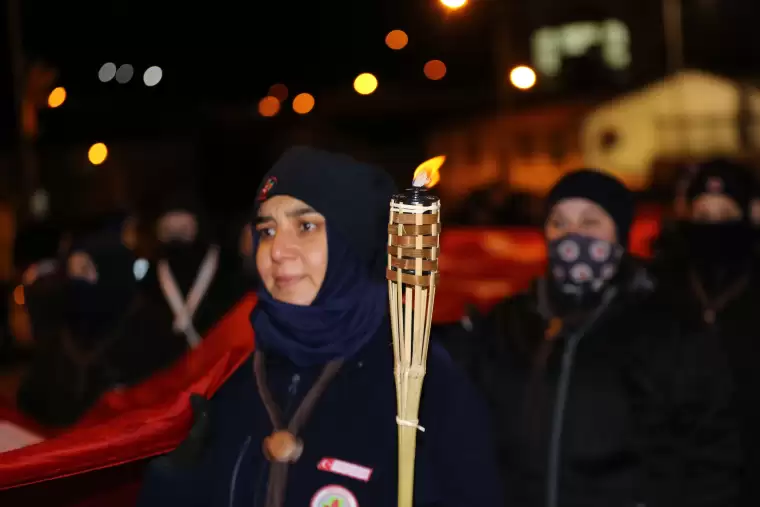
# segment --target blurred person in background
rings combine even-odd
[[[49,220],[41,219],[31,221],[18,229],[14,242],[13,252],[14,268],[18,285],[12,294],[9,313],[11,331],[17,353],[23,351],[29,352],[34,346],[33,336],[28,308],[25,303],[30,286],[39,278],[43,278],[57,271],[59,267],[60,256],[65,244],[65,235],[61,227]],[[40,283],[34,288],[38,301],[43,301],[51,288],[48,283]]]
[[[220,247],[224,255],[228,257],[230,263],[235,263],[245,275],[251,289],[255,286],[255,282],[257,278],[253,249],[254,241],[252,229],[250,222],[250,207],[244,213],[239,212],[228,214],[225,218],[220,228],[223,232],[224,236],[224,240],[220,242]]]
[[[495,182],[486,186],[475,189],[466,197],[460,208],[458,220],[462,225],[486,226],[504,225],[509,221],[508,213],[509,195],[506,188],[499,182]]]
[[[113,386],[115,380],[110,370],[109,344],[115,332],[122,324],[122,318],[135,295],[137,284],[132,226],[132,219],[109,217],[106,224],[75,239],[59,270],[47,276],[36,279],[29,287],[27,298],[35,339],[39,343],[34,360],[19,389],[17,403],[20,409],[39,423],[50,426],[67,426],[75,423],[103,392]],[[45,284],[45,297],[38,292],[39,284]]]
[[[389,506],[397,504],[397,414],[386,277],[388,208],[395,186],[386,172],[344,156],[306,148],[288,150],[269,172],[259,188],[255,216],[255,260],[262,283],[257,292],[259,300],[251,315],[257,350],[211,400],[204,416],[209,431],[193,435],[200,447],[194,459],[186,452],[181,460],[174,454],[151,463],[139,504],[143,507],[168,505],[236,507],[357,506]],[[426,430],[418,437],[414,504],[418,507],[459,507],[502,506],[500,486],[484,406],[464,376],[440,347],[431,343],[419,422]]]
[[[750,202],[750,219],[754,234],[753,250],[756,257],[760,257],[760,180],[756,176],[754,179],[755,188],[754,186],[753,196]]]
[[[472,320],[469,332],[452,344],[453,352],[487,395],[498,440],[497,445],[508,506],[521,507],[735,506],[742,454],[735,419],[730,406],[732,386],[726,364],[710,339],[688,333],[673,316],[668,304],[654,298],[652,279],[627,251],[634,210],[633,195],[616,178],[596,170],[582,170],[565,175],[551,190],[546,201],[544,230],[548,252],[548,271],[528,292],[506,299],[485,316]]]
[[[165,200],[155,223],[155,238],[158,242],[157,258],[140,284],[137,294],[111,347],[114,360],[113,366],[121,383],[126,385],[136,383],[171,365],[189,350],[197,347],[205,334],[246,294],[248,288],[235,252],[229,255],[219,246],[205,209],[192,192],[180,191]]]
[[[702,164],[688,187],[688,205],[686,217],[680,224],[680,241],[658,255],[653,264],[654,273],[660,281],[661,293],[672,302],[678,314],[696,330],[705,330],[711,333],[729,358],[737,390],[737,396],[743,430],[743,440],[746,457],[746,470],[741,505],[760,505],[760,386],[758,359],[760,355],[760,330],[757,319],[760,308],[760,283],[757,260],[754,250],[757,238],[752,219],[752,204],[757,187],[749,167],[728,160],[716,159]]]
[[[12,286],[5,282],[0,282],[0,296],[5,304],[0,304],[0,369],[14,361],[14,343],[12,339],[10,324],[10,307],[13,303]]]
[[[691,164],[679,168],[674,187],[674,193],[672,203],[672,207],[669,211],[666,205],[660,217],[660,232],[651,242],[651,250],[655,259],[663,255],[683,248],[683,239],[680,225],[686,217],[689,211],[688,189],[699,168],[697,164]],[[659,170],[657,166],[652,170]]]
[[[258,281],[258,275],[255,262],[255,257],[253,247],[254,243],[253,228],[250,224],[246,224],[241,230],[239,238],[239,254],[242,260],[243,270],[250,279],[253,286]]]

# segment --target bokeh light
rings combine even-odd
[[[268,96],[273,97],[280,101],[280,102],[284,102],[288,98],[289,94],[288,88],[283,84],[278,83],[273,85],[269,89]]]
[[[261,116],[266,117],[272,117],[278,114],[280,107],[280,101],[276,97],[270,96],[262,98],[259,102],[258,107],[258,111]]]
[[[105,144],[100,142],[94,144],[89,148],[88,153],[88,160],[94,165],[99,165],[103,163],[106,159],[108,155],[108,150]]]
[[[467,4],[468,0],[440,0],[441,4],[450,9],[458,9],[463,7]]]
[[[404,31],[400,30],[393,30],[386,35],[385,41],[386,45],[391,49],[396,50],[400,50],[404,48],[408,43],[408,36]]]
[[[65,88],[61,87],[57,87],[49,94],[48,101],[48,106],[51,108],[56,108],[60,106],[65,102],[67,95]]]
[[[292,106],[294,111],[299,114],[307,114],[314,108],[315,104],[315,100],[313,96],[307,93],[301,93],[296,96],[293,100]]]
[[[431,80],[439,80],[443,78],[446,74],[447,70],[446,65],[442,61],[438,60],[431,60],[426,63],[423,70],[426,77]]]
[[[120,66],[116,72],[115,77],[116,81],[121,84],[125,84],[131,80],[134,74],[134,69],[132,65],[128,64],[125,64]]]
[[[48,192],[43,189],[37,189],[34,193],[31,198],[30,206],[31,210],[34,215],[39,217],[46,216],[49,211],[49,196]]]
[[[149,87],[155,86],[162,80],[163,72],[161,68],[157,66],[151,66],[144,72],[143,79],[145,85]]]
[[[102,65],[98,73],[99,80],[104,83],[112,80],[116,76],[117,68],[115,64],[111,62],[109,62]]]
[[[24,289],[23,285],[18,285],[13,292],[13,299],[16,305],[22,306],[25,304],[25,300]]]
[[[533,87],[536,82],[536,75],[534,70],[526,66],[518,66],[511,70],[509,78],[512,85],[521,90],[527,90]]]
[[[143,279],[147,273],[150,267],[149,261],[143,258],[139,258],[134,262],[133,267],[133,273],[135,280],[139,281]]]
[[[378,80],[373,74],[369,73],[363,73],[356,77],[354,84],[354,88],[356,92],[362,95],[368,95],[372,93],[377,89],[378,85]]]

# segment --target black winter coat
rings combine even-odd
[[[509,507],[720,507],[736,505],[737,486],[741,463],[741,449],[732,403],[732,382],[722,355],[710,338],[685,333],[667,303],[650,296],[654,285],[642,269],[633,269],[618,285],[607,290],[603,304],[577,328],[559,327],[552,314],[545,280],[540,280],[531,291],[504,301],[483,318],[473,320],[468,337],[450,341],[453,356],[463,362],[489,401],[507,500]]]
[[[396,403],[390,330],[387,326],[353,358],[347,361],[321,397],[301,434],[304,442],[303,456],[289,468],[285,507],[391,507],[397,504],[397,445]],[[174,454],[154,461],[149,467],[138,505],[142,507],[263,507],[266,497],[269,466],[262,452],[262,441],[273,429],[258,393],[252,366],[248,360],[225,384],[210,402],[207,414],[198,420],[205,421]],[[493,444],[485,406],[465,376],[441,347],[433,344],[430,348],[420,410],[420,423],[426,429],[417,436],[414,506],[419,507],[498,507],[503,504]],[[274,398],[289,420],[322,368],[298,368],[284,358],[270,354],[267,370],[268,384]],[[371,472],[364,477],[331,470],[323,464],[333,462]],[[329,501],[322,494],[332,490],[335,494]]]
[[[742,507],[760,505],[760,369],[757,364],[760,353],[760,328],[758,324],[758,312],[760,308],[760,266],[749,266],[745,263],[733,266],[733,276],[721,284],[722,289],[714,291],[710,296],[712,300],[717,302],[713,319],[709,319],[708,310],[700,299],[694,275],[688,268],[688,258],[662,259],[656,266],[661,283],[659,289],[660,297],[671,301],[678,315],[692,330],[710,335],[727,357],[736,388],[737,411],[740,421],[745,465],[741,487],[741,498],[739,503]]]

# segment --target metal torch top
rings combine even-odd
[[[431,194],[427,188],[414,186],[394,195],[393,197],[393,201],[407,205],[417,205],[426,207],[433,205],[440,200],[436,196]]]

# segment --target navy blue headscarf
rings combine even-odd
[[[251,316],[251,321],[256,333],[257,346],[286,357],[297,366],[306,367],[327,362],[338,357],[351,357],[373,338],[384,318],[388,309],[387,286],[378,280],[371,279],[367,268],[350,249],[346,241],[328,225],[328,264],[325,279],[314,302],[309,306],[294,305],[278,301],[261,285],[258,290],[259,300]]]
[[[325,279],[314,302],[309,306],[294,305],[275,300],[263,286],[258,289],[259,302],[251,314],[251,322],[256,334],[257,347],[285,357],[298,366],[305,367],[322,364],[336,358],[350,358],[375,336],[386,317],[388,309],[387,284],[384,277],[384,261],[386,255],[388,205],[395,188],[392,179],[382,170],[356,161],[344,155],[338,155],[299,146],[286,152],[265,177],[258,194],[257,205],[275,195],[288,195],[306,203],[326,217],[328,261]],[[258,236],[254,240],[254,248],[258,247]]]

